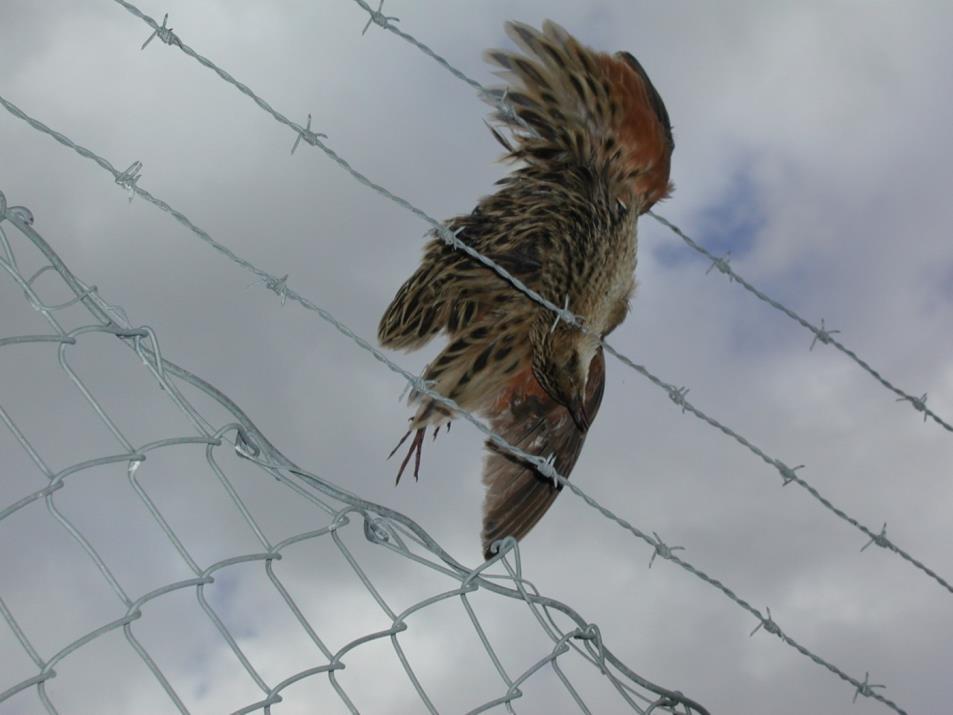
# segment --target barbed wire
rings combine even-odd
[[[31,123],[34,127],[46,132],[62,143],[72,148],[88,158],[94,159],[104,168],[112,173],[117,183],[129,189],[131,193],[143,196],[170,213],[187,226],[233,260],[250,270],[265,281],[265,285],[279,295],[283,302],[289,296],[306,307],[316,311],[335,326],[338,330],[352,338],[361,345],[361,339],[349,331],[347,327],[335,322],[334,318],[313,304],[308,305],[306,300],[292,291],[287,286],[287,275],[281,278],[272,276],[240,258],[223,246],[214,242],[209,235],[195,226],[185,217],[167,205],[140,189],[136,184],[138,180],[141,165],[137,162],[124,172],[118,172],[106,161],[91,153],[86,154],[67,138],[28,118],[21,112],[11,110],[11,106],[4,99],[0,98],[6,107],[16,115]],[[293,128],[298,132],[295,145],[303,138],[310,144],[318,146],[328,154],[363,183],[405,206],[430,222],[437,228],[442,228],[446,232],[445,228],[434,219],[405,201],[395,196],[382,187],[378,186],[353,170],[346,162],[321,143],[310,129],[310,120],[307,128],[302,128],[277,114],[262,100],[249,89],[235,80],[208,60],[189,50],[172,32],[171,28],[167,28],[165,20],[161,26],[157,25],[149,18],[136,10],[135,14],[155,26],[153,34],[146,42],[144,46],[148,44],[152,37],[157,36],[168,44],[176,46],[190,54],[202,63],[212,69],[224,79],[235,85],[254,100],[259,106],[275,116],[275,118]],[[561,478],[550,469],[546,463],[538,463],[532,456],[525,453],[513,452],[511,448],[509,451],[535,464],[542,473],[553,472],[548,475],[561,481],[568,486],[591,505],[598,509],[634,534],[654,547],[653,557],[657,554],[676,562],[722,590],[742,606],[748,605],[739,599],[732,593],[718,582],[705,576],[686,563],[672,556],[670,552],[672,547],[668,547],[657,537],[653,540],[613,515],[608,510],[604,510],[578,491],[573,485]],[[703,419],[712,423],[710,419],[698,411],[684,400],[684,396],[687,390],[683,388],[676,388],[662,381],[648,373],[647,375],[658,385],[666,388],[674,401]],[[772,459],[762,452],[756,451],[765,461],[779,469],[786,483],[794,481],[811,490],[807,484],[794,475],[793,469],[788,468],[778,461]],[[867,544],[874,543],[886,547],[897,550],[886,538],[884,529],[878,535],[849,518],[842,512],[835,510],[837,514],[867,533],[872,541]],[[448,401],[440,400],[441,396],[436,393],[430,392],[420,382],[418,378],[395,366],[384,358],[382,361],[391,369],[399,372],[417,388],[433,397],[439,401],[443,401],[449,406],[453,404]],[[563,310],[537,296],[530,295],[530,297],[556,312],[560,318],[579,325],[577,316],[563,317]],[[857,687],[859,691],[863,689],[864,683],[845,675],[837,669],[812,655],[818,663],[827,667]],[[770,616],[766,620],[754,609],[749,606],[748,610],[759,619],[759,623],[765,625],[765,629],[774,632]],[[607,349],[632,367],[638,370],[644,370],[613,350],[607,345]],[[361,346],[369,350],[380,360],[383,356],[366,342]],[[785,637],[783,639],[806,655],[811,655],[807,651]],[[485,259],[477,254],[476,257],[496,271],[498,267],[491,266],[492,261]],[[115,0],[129,10],[131,5],[121,0]],[[828,501],[821,500],[831,510],[835,509]],[[738,434],[726,432],[737,439],[743,440]],[[757,450],[751,443],[743,442],[750,449]],[[514,277],[508,276],[510,282],[518,282]],[[811,493],[817,498],[822,498],[815,491]],[[469,247],[461,243],[460,247],[464,250]],[[712,425],[726,431],[723,427],[717,424]],[[907,557],[915,565],[920,563]],[[487,435],[496,442],[491,433]],[[506,448],[504,444],[497,442],[501,447]],[[927,571],[937,579],[934,573]],[[456,412],[460,410],[454,407]]]
[[[953,594],[953,585],[934,571],[891,542],[886,535],[886,521],[878,533],[867,527],[822,496],[815,487],[796,475],[795,471],[805,465],[790,468],[780,460],[772,457],[743,436],[712,418],[686,400],[689,388],[668,383],[649,372],[644,366],[636,364],[610,346],[605,340],[600,340],[607,351],[667,392],[674,403],[733,439],[780,472],[784,486],[793,481],[806,490],[827,509],[865,534],[869,539],[860,551],[864,551],[871,543],[889,549],[933,579],[949,592]],[[900,396],[898,401],[909,401],[916,410],[929,417],[948,430],[953,431],[953,427],[926,406],[927,394],[916,397],[896,387],[856,354],[833,337],[839,330],[827,329],[822,318],[820,329],[807,321],[791,309],[761,291],[732,269],[726,256],[716,256],[695,241],[669,220],[653,211],[648,214],[672,231],[691,248],[711,261],[708,272],[715,268],[758,298],[781,312],[814,334],[809,350],[818,342],[833,346],[847,355],[888,389]],[[392,25],[398,18],[382,15],[383,0],[375,12],[364,0],[352,0],[370,15],[370,21],[415,46],[485,97],[494,97],[498,95],[456,67],[423,42]],[[581,320],[574,315],[571,320],[564,317],[566,310],[544,300],[536,301],[556,313],[558,318],[581,328]],[[537,300],[532,291],[522,290],[531,298]]]
[[[847,356],[875,379],[884,387],[899,397],[897,401],[909,402],[915,410],[932,419],[946,430],[953,432],[953,426],[926,406],[927,392],[918,397],[897,387],[863,359],[832,336],[841,331],[827,329],[822,318],[819,328],[776,299],[772,298],[745,279],[732,268],[727,255],[716,256],[690,237],[676,225],[651,209],[648,214],[658,222],[665,226],[693,250],[707,258],[711,263],[706,273],[715,268],[732,282],[736,282],[755,297],[779,311],[814,335],[809,350],[818,342],[832,346]],[[352,0],[369,14],[370,18],[364,32],[373,23],[394,34],[414,46],[433,59],[456,77],[478,91],[483,98],[498,105],[506,116],[516,116],[512,108],[502,95],[469,76],[423,42],[393,25],[399,18],[382,15],[383,0],[375,12],[364,0]]]
[[[513,713],[512,703],[523,695],[519,686],[549,665],[582,713],[592,710],[560,669],[558,660],[573,652],[602,674],[625,704],[638,714],[658,711],[709,714],[704,707],[679,693],[661,687],[632,671],[605,646],[599,629],[562,602],[541,595],[534,585],[523,577],[517,544],[512,538],[501,544],[498,555],[475,569],[463,566],[447,554],[421,527],[403,515],[362,499],[300,468],[275,448],[238,406],[211,385],[162,356],[157,336],[151,328],[130,323],[123,310],[104,301],[95,286],[88,286],[73,275],[46,241],[31,227],[24,207],[7,207],[4,195],[0,192],[0,274],[9,276],[22,291],[26,302],[42,315],[52,330],[48,335],[19,335],[0,337],[0,347],[49,343],[57,346],[58,364],[122,449],[118,454],[87,460],[56,471],[49,466],[8,411],[0,404],[0,419],[46,479],[46,485],[0,510],[0,522],[37,500],[44,500],[48,510],[92,561],[119,601],[121,615],[73,639],[49,658],[42,657],[7,604],[0,597],[0,621],[5,621],[38,672],[11,684],[0,682],[0,703],[31,687],[48,713],[58,712],[45,686],[62,660],[97,639],[120,630],[180,714],[189,712],[187,705],[132,628],[153,603],[181,590],[192,590],[203,613],[264,697],[234,712],[266,711],[283,700],[282,692],[294,683],[324,674],[348,712],[358,712],[354,699],[335,678],[350,653],[373,641],[388,639],[426,711],[438,712],[398,638],[410,628],[407,619],[437,603],[458,599],[505,687],[504,694],[474,708],[472,714],[500,706]],[[131,486],[192,576],[162,586],[137,597],[129,595],[102,556],[76,525],[57,508],[54,497],[70,477],[96,466],[125,464]],[[204,449],[206,462],[263,550],[229,557],[203,567],[193,556],[143,482],[142,469],[153,453],[182,445]],[[274,686],[265,679],[204,593],[219,571],[238,564],[262,562],[269,582],[326,663],[295,672]],[[389,628],[354,638],[335,650],[321,639],[272,565],[291,544],[328,537],[392,624]],[[180,436],[136,446],[128,439],[70,363],[69,356],[90,335],[113,335],[135,354],[198,436]],[[215,456],[224,448],[229,435],[236,454],[264,471],[325,515],[328,525],[275,542],[269,539]],[[553,644],[551,651],[515,677],[502,665],[467,595],[479,590],[524,601]],[[452,579],[458,585],[397,612],[341,537],[353,520],[363,524],[364,539]],[[15,227],[48,263],[30,277],[19,269],[13,248],[2,225],[5,220]],[[193,386],[223,407],[231,421],[216,427],[200,414],[179,389],[179,383]],[[33,283],[46,270],[57,273],[74,298],[65,304],[44,304]],[[69,329],[56,313],[75,303],[85,307],[92,321]],[[499,564],[505,568],[503,575],[486,573]],[[560,626],[556,615],[567,618],[572,627]]]
[[[809,349],[813,349],[816,343],[830,345],[847,356],[879,382],[882,386],[899,396],[898,401],[908,401],[915,410],[923,414],[925,420],[929,417],[946,430],[953,432],[953,426],[926,406],[927,393],[917,397],[902,390],[894,385],[857,354],[832,336],[841,331],[828,329],[823,318],[819,328],[776,299],[772,298],[756,287],[734,270],[726,256],[716,256],[686,234],[676,225],[653,211],[648,211],[649,215],[672,231],[688,246],[711,261],[708,271],[715,268],[731,282],[735,282],[763,302],[774,308],[813,334],[813,338]]]
[[[664,381],[643,365],[637,363],[587,328],[582,319],[566,308],[556,305],[526,285],[493,260],[483,255],[461,240],[441,222],[413,204],[366,177],[320,140],[319,135],[312,131],[310,114],[306,127],[301,127],[277,111],[250,88],[184,43],[166,27],[166,17],[161,26],[127,0],[113,0],[146,23],[167,44],[178,48],[250,98],[263,110],[281,123],[298,132],[292,151],[298,146],[301,140],[318,148],[359,182],[400,206],[410,211],[431,225],[435,233],[453,247],[466,253],[504,278],[519,291],[556,314],[557,318],[597,338],[607,352],[663,390],[677,406],[730,437],[779,472],[784,486],[792,482],[796,483],[829,511],[858,530],[879,547],[892,551],[953,594],[953,586],[935,571],[888,539],[885,528],[875,532],[826,498],[814,487],[795,472],[804,466],[790,467],[783,461],[770,455],[738,432],[705,413],[686,399],[689,388]],[[286,300],[285,288],[288,275],[278,278],[256,272],[266,285]],[[258,271],[200,230],[195,232],[238,263],[253,271]],[[551,466],[537,459],[531,461],[545,476],[551,476]],[[390,20],[378,10],[372,21],[390,29]],[[427,47],[413,37],[414,46]],[[131,168],[138,179],[137,161]],[[370,7],[360,0],[353,0],[366,9]],[[429,55],[439,57],[432,49],[426,48]],[[400,36],[406,39],[409,35],[399,31]],[[447,61],[440,58],[442,64],[449,65]]]
[[[287,276],[279,277],[270,274],[235,254],[166,203],[156,198],[133,182],[131,186],[134,192],[170,214],[210,245],[262,279],[266,287],[276,293],[284,301],[289,299],[314,312],[392,371],[400,375],[413,387],[443,405],[473,425],[504,451],[535,466],[542,474],[558,482],[604,516],[653,548],[652,561],[657,556],[671,561],[715,588],[756,618],[766,631],[778,636],[784,642],[854,687],[858,693],[877,700],[899,713],[906,712],[876,691],[864,690],[863,683],[833,664],[817,655],[781,631],[774,622],[720,581],[673,554],[673,550],[682,547],[670,547],[656,534],[652,537],[597,502],[576,485],[557,472],[551,463],[512,445],[472,414],[462,409],[452,400],[435,391],[419,377],[396,364],[329,312],[298,293],[288,285]],[[156,375],[160,375],[163,362],[159,357],[158,344],[150,330],[126,328],[120,337],[131,337],[137,340],[137,346],[141,351],[140,338],[151,336],[157,361]],[[82,156],[97,157],[96,163],[119,175],[108,161],[85,148]],[[25,233],[29,229],[12,210],[7,217]],[[76,145],[64,135],[54,133],[61,143]],[[91,288],[80,286],[76,294],[94,294]],[[237,437],[236,446],[249,444],[246,438]],[[0,104],[9,105],[8,101],[0,96]],[[303,476],[302,470],[295,468],[294,473]],[[38,235],[31,235],[35,242],[41,240]],[[141,459],[137,456],[130,461],[141,463]],[[49,132],[44,124],[31,120]],[[27,117],[20,111],[18,116]]]

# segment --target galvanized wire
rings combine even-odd
[[[858,693],[878,699],[899,712],[898,707],[870,689],[866,682],[851,677],[798,644],[780,631],[769,615],[765,617],[722,584],[672,554],[673,547],[668,547],[657,536],[653,539],[599,505],[554,471],[551,464],[513,448],[470,415],[460,412],[452,402],[433,392],[417,378],[393,363],[326,311],[291,290],[287,285],[287,275],[280,278],[269,274],[237,256],[196,226],[183,215],[137,186],[141,164],[136,162],[123,172],[118,172],[109,162],[26,115],[0,96],[0,102],[15,115],[97,163],[112,174],[117,183],[168,212],[215,248],[256,275],[285,301],[288,297],[316,312],[391,369],[403,375],[414,387],[449,406],[457,413],[472,422],[502,448],[533,463],[544,473],[559,481],[608,517],[653,547],[653,554],[671,560],[715,587],[755,616],[764,628],[856,687]],[[209,60],[192,51],[167,27],[165,19],[161,26],[125,0],[114,0],[153,27],[153,35],[144,43],[143,48],[157,35],[166,44],[178,47],[250,97],[265,111],[297,132],[295,147],[301,139],[320,148],[362,183],[412,211],[432,224],[439,235],[506,277],[516,287],[555,312],[559,317],[584,329],[579,318],[538,296],[498,266],[460,242],[441,224],[424,212],[367,179],[321,142],[318,135],[311,131],[309,118],[308,126],[303,128],[279,114],[246,86],[240,83]],[[781,462],[771,458],[742,437],[700,412],[684,399],[687,390],[665,383],[606,344],[606,349],[667,391],[673,401],[742,443],[780,471],[785,483],[796,481],[835,513],[866,533],[874,543],[896,551],[935,578],[950,591],[949,585],[921,564],[903,553],[887,540],[884,530],[876,534],[834,507]],[[149,332],[140,329],[137,333],[119,337],[137,338],[137,349],[149,352],[149,348],[141,346],[141,339],[149,336]],[[94,289],[83,288],[87,296],[77,295],[77,300],[95,295]],[[161,373],[164,361],[156,355],[157,371]],[[373,21],[381,25],[381,20],[372,16]],[[384,24],[393,19],[383,18]]]
[[[250,98],[268,114],[297,133],[292,153],[302,140],[318,148],[359,182],[423,219],[432,226],[434,233],[458,250],[463,251],[507,280],[513,287],[553,312],[561,320],[591,334],[583,320],[565,307],[560,307],[530,288],[500,265],[463,242],[440,221],[408,201],[369,179],[321,141],[321,135],[312,131],[310,114],[305,127],[301,127],[276,110],[249,87],[181,41],[166,25],[166,17],[161,25],[126,0],[113,0],[152,28],[154,36],[158,36],[167,44],[178,48]],[[878,531],[868,527],[826,498],[812,485],[795,472],[804,465],[793,467],[771,455],[737,431],[715,419],[687,400],[688,388],[669,383],[616,349],[600,336],[596,336],[607,352],[663,390],[677,406],[731,438],[777,471],[784,486],[793,482],[806,491],[826,509],[864,534],[868,541],[895,553],[953,595],[953,585],[934,570],[892,542],[886,535],[886,524]],[[165,204],[139,189],[136,184],[141,166],[137,161],[119,177],[109,163],[101,158],[98,162],[113,173],[116,181],[175,215],[205,241],[259,277],[285,301],[291,294],[287,288],[288,275],[278,277],[269,275],[236,256]],[[393,27],[394,18],[383,15],[380,9],[374,11],[361,0],[354,0],[371,14],[371,21],[396,33],[448,68],[450,63],[415,38]],[[535,465],[543,475],[560,480],[549,463],[519,450],[507,450]],[[17,115],[66,145],[77,148],[69,141],[16,109]],[[471,86],[480,86],[482,92],[505,105],[505,98],[470,79]],[[433,396],[428,390],[421,389],[422,382],[414,376],[413,385],[418,391]],[[829,332],[818,336],[824,343],[830,341]],[[434,398],[443,404],[448,404],[444,396],[438,395]],[[496,437],[488,433],[489,438],[504,449]],[[296,300],[312,310],[316,307],[307,305],[297,295]],[[380,353],[366,344],[380,361]],[[0,96],[0,102],[11,111],[4,99]],[[612,515],[612,519],[621,525],[622,521]],[[355,337],[337,326],[346,336]],[[458,69],[454,75],[463,75]]]
[[[884,387],[899,397],[897,401],[909,402],[915,410],[932,419],[946,430],[953,432],[953,425],[926,406],[927,392],[918,397],[897,387],[856,353],[832,336],[840,330],[827,330],[822,318],[820,327],[816,326],[776,299],[769,296],[745,279],[732,268],[727,256],[717,256],[706,249],[669,220],[656,212],[648,211],[649,215],[681,239],[688,247],[707,258],[711,263],[707,272],[714,268],[763,302],[774,308],[813,334],[810,350],[817,342],[832,346],[847,356],[875,379]],[[394,25],[398,18],[382,14],[383,0],[376,11],[363,0],[352,0],[370,15],[368,26],[373,23],[394,34],[417,48],[446,69],[453,75],[473,88],[489,101],[498,105],[504,113],[512,116],[512,109],[500,93],[488,88],[459,69],[427,45]]]
[[[636,363],[600,338],[606,351],[665,391],[676,405],[739,443],[780,473],[783,486],[793,482],[804,489],[828,510],[863,533],[868,539],[861,551],[874,544],[892,551],[953,594],[953,584],[889,540],[886,534],[886,522],[878,532],[861,523],[821,495],[817,489],[794,472],[804,465],[791,468],[781,460],[773,457],[738,432],[705,413],[685,398],[690,388],[669,383],[656,376],[644,366]],[[820,329],[808,322],[791,309],[758,289],[732,269],[728,258],[715,256],[667,219],[650,210],[649,215],[667,227],[691,248],[712,261],[708,271],[714,268],[745,289],[813,333],[814,337],[810,349],[818,342],[831,345],[847,355],[888,389],[900,397],[897,401],[909,401],[914,408],[952,432],[953,427],[926,406],[927,394],[916,397],[897,388],[855,353],[844,346],[832,336],[840,331],[827,329],[822,319]],[[370,21],[391,32],[419,49],[457,77],[493,101],[501,96],[467,75],[423,42],[393,25],[397,18],[383,15],[380,7],[375,11],[363,0],[352,0],[370,15]],[[480,261],[497,270],[519,290],[556,314],[558,318],[587,332],[582,318],[544,299],[483,256]],[[383,190],[382,194],[419,215],[424,212]],[[424,213],[422,217],[434,226],[437,221]],[[361,181],[375,190],[379,190],[376,185]],[[467,245],[464,250],[472,255],[473,250]],[[354,174],[348,165],[346,170]]]
[[[272,470],[276,476],[284,469],[306,480],[311,484],[340,498],[346,496],[363,504],[367,510],[392,518],[399,516],[377,505],[366,506],[367,502],[335,488],[311,474],[292,465],[259,433],[253,438],[249,436],[252,432],[242,421],[227,425],[213,432],[207,422],[199,417],[167,378],[166,373],[171,370],[176,371],[179,377],[188,376],[189,383],[201,385],[202,389],[216,397],[219,402],[227,404],[233,412],[239,412],[236,405],[205,383],[198,382],[193,376],[162,358],[154,332],[146,327],[133,327],[119,317],[123,311],[114,309],[108,312],[102,304],[95,289],[87,286],[74,279],[67,283],[80,301],[85,305],[90,302],[100,308],[100,318],[106,321],[104,325],[86,326],[66,333],[52,317],[52,309],[43,304],[32,291],[31,280],[24,279],[15,272],[15,261],[11,258],[8,262],[0,263],[21,285],[36,309],[44,313],[57,333],[63,340],[59,341],[60,363],[83,393],[93,408],[124,447],[124,453],[116,457],[108,457],[71,468],[66,473],[111,461],[128,461],[131,480],[145,458],[145,451],[156,446],[150,444],[138,451],[126,440],[80,380],[70,369],[65,359],[65,350],[67,346],[74,344],[77,336],[90,332],[105,332],[130,341],[142,359],[181,409],[187,413],[208,442],[207,458],[211,467],[226,488],[241,513],[262,542],[266,552],[228,559],[201,571],[140,486],[137,490],[181,556],[190,566],[199,578],[208,578],[212,572],[224,566],[244,560],[264,560],[267,564],[276,552],[263,536],[260,529],[251,517],[247,508],[230,486],[224,474],[214,461],[211,447],[220,445],[223,434],[232,430],[236,431],[235,446],[239,454]],[[587,495],[577,486],[555,471],[552,465],[511,445],[471,414],[461,410],[454,402],[435,392],[419,378],[390,360],[328,312],[290,289],[285,280],[276,278],[255,267],[256,272],[263,274],[275,290],[274,283],[281,282],[281,289],[277,290],[283,298],[288,298],[315,312],[393,371],[401,375],[416,388],[442,403],[473,424],[504,450],[528,461],[535,463],[540,470],[546,469],[551,476],[605,516],[654,548],[652,560],[657,556],[671,561],[717,589],[734,602],[755,617],[765,630],[777,636],[786,643],[855,687],[857,692],[880,701],[897,712],[904,712],[901,708],[881,694],[864,687],[864,683],[850,675],[835,665],[817,655],[781,631],[769,615],[765,616],[748,602],[737,595],[733,590],[688,562],[674,555],[673,551],[681,547],[670,547],[655,533],[651,536],[614,514]],[[265,684],[261,677],[252,667],[247,658],[202,595],[205,581],[196,586],[199,601],[209,618],[229,645],[237,658],[245,667],[250,677],[265,690]],[[3,215],[34,242],[37,246],[41,247],[51,266],[62,275],[69,275],[68,270],[38,234],[11,209]],[[128,605],[129,599],[109,572],[106,566],[91,547],[72,526],[64,524],[75,538],[79,541],[121,598]],[[9,427],[17,439],[31,455],[36,463],[49,475],[49,471],[13,422],[0,407],[0,417]],[[388,542],[389,538],[383,537],[378,524],[371,523],[365,527],[365,535],[372,541]],[[399,630],[374,634],[373,638],[388,636],[395,638]],[[511,539],[500,545],[502,554],[505,547],[514,548]],[[258,457],[264,453],[273,455],[269,461],[259,461]],[[352,563],[361,579],[371,588],[357,565]],[[162,441],[161,446],[183,442],[179,439]],[[507,697],[519,691],[511,682]],[[335,519],[346,516],[348,509],[335,513]],[[422,689],[418,688],[425,706],[429,701]],[[55,482],[62,483],[63,474],[50,478]],[[408,668],[402,654],[397,646],[398,654],[403,665]],[[5,209],[5,201],[0,193],[0,209]],[[22,500],[14,506],[18,508],[26,504],[28,500]],[[338,691],[344,701],[350,703],[343,691]],[[51,488],[47,487],[44,491],[50,499]],[[351,563],[349,554],[345,548],[342,552]],[[277,701],[265,699],[263,706]],[[13,509],[6,509],[1,515],[12,513]],[[692,703],[692,707],[704,712],[697,704]],[[669,691],[664,691],[662,697],[669,698]],[[127,624],[116,622],[110,628]],[[28,683],[21,683],[22,688],[32,684],[32,680]],[[177,698],[170,686],[170,697]],[[553,651],[552,659],[562,654]],[[416,686],[419,682],[408,672]],[[529,597],[526,591],[521,591],[525,599]],[[375,592],[375,597],[379,603],[383,602]],[[337,690],[332,671],[330,677]],[[3,246],[9,246],[4,235]],[[195,226],[185,219],[186,226]],[[144,338],[149,338],[149,343],[145,345]],[[486,565],[476,570],[481,572]],[[12,257],[12,250],[6,252]],[[517,583],[518,590],[523,588]],[[200,235],[208,235],[203,231]],[[392,613],[385,608],[392,617]],[[38,687],[42,688],[42,681]],[[142,190],[136,187],[137,192]]]
[[[70,707],[62,692],[54,699],[46,688],[61,661],[108,634],[119,631],[161,687],[172,706],[181,713],[190,712],[173,677],[163,671],[136,633],[135,625],[144,612],[169,595],[184,590],[193,592],[202,612],[262,696],[234,712],[270,711],[287,687],[306,678],[326,678],[346,709],[358,713],[353,694],[346,691],[334,674],[346,666],[349,654],[376,640],[387,639],[426,711],[437,712],[437,705],[425,689],[423,676],[401,645],[400,635],[412,628],[407,619],[438,603],[458,600],[501,680],[500,694],[470,710],[475,713],[501,707],[512,713],[522,693],[520,685],[546,667],[552,669],[581,713],[593,711],[559,668],[560,658],[580,658],[606,677],[607,689],[634,712],[680,712],[707,715],[707,710],[687,697],[652,683],[626,666],[604,644],[600,631],[566,604],[541,595],[522,575],[517,545],[511,538],[502,544],[498,556],[474,569],[455,561],[421,527],[403,515],[367,501],[295,465],[271,444],[242,410],[213,386],[162,356],[157,336],[149,327],[130,324],[122,309],[104,302],[95,286],[88,286],[73,275],[49,245],[25,220],[21,207],[8,207],[0,192],[0,272],[22,289],[25,301],[47,321],[50,334],[3,336],[0,348],[45,344],[57,350],[58,364],[115,441],[118,453],[76,463],[59,470],[52,469],[10,412],[0,403],[0,419],[43,477],[41,486],[0,509],[0,522],[37,500],[43,500],[56,523],[80,546],[115,596],[117,615],[46,655],[39,651],[0,592],[0,615],[37,671],[13,683],[0,674],[0,703],[24,691],[34,690],[39,706],[51,714]],[[132,596],[83,532],[56,505],[60,489],[83,490],[83,481],[74,476],[99,465],[125,464],[131,487],[192,576]],[[211,563],[199,563],[140,477],[152,454],[174,447],[203,450],[208,468],[259,543],[260,550],[232,555]],[[331,645],[319,636],[272,565],[291,544],[329,538],[393,625],[385,631],[364,634],[346,643]],[[278,683],[268,681],[204,594],[219,572],[241,563],[261,563],[266,578],[315,648],[309,667],[288,674]],[[104,334],[117,337],[117,350],[135,350],[144,368],[143,379],[156,382],[183,416],[183,426],[194,434],[134,445],[70,363],[70,355],[90,344],[88,336]],[[254,516],[261,506],[245,502],[220,463],[221,451],[230,445],[237,454],[314,506],[327,525],[274,542]],[[524,601],[554,645],[523,673],[511,673],[501,663],[481,621],[467,597],[477,590]],[[376,585],[341,536],[352,531],[360,525],[365,539],[390,553],[428,567],[448,580],[448,590],[423,599],[400,612],[390,607],[385,590]],[[63,304],[52,306],[43,302],[31,277],[19,270],[14,247],[3,227],[13,225],[47,263],[43,271],[55,272],[86,312],[86,321],[71,327],[62,316]],[[209,396],[228,412],[228,421],[217,426],[201,415],[180,388],[186,384]],[[557,621],[557,616],[573,624],[568,629]],[[504,573],[486,573],[502,564]]]

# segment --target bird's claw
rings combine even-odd
[[[408,451],[401,464],[395,481],[395,485],[399,483],[403,473],[409,462],[412,455],[415,455],[414,475],[415,481],[419,481],[419,472],[422,450],[422,446],[426,430],[423,427],[416,430],[416,433]],[[408,430],[388,456],[389,460],[404,443],[410,435],[413,430]]]

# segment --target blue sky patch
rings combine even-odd
[[[758,200],[757,189],[748,167],[736,170],[724,192],[717,201],[701,209],[687,227],[682,227],[688,235],[713,254],[721,256],[730,251],[732,258],[743,257],[751,250],[758,232],[766,221]],[[677,267],[693,260],[706,261],[704,257],[692,250],[677,237],[672,236],[670,240],[663,241],[652,249],[654,257],[665,267]]]

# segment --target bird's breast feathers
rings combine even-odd
[[[636,252],[636,240],[635,227],[631,226],[611,233],[603,238],[603,245],[594,247],[592,261],[597,264],[591,268],[588,280],[581,281],[576,310],[589,330],[600,336],[608,334],[625,318],[635,286]]]

